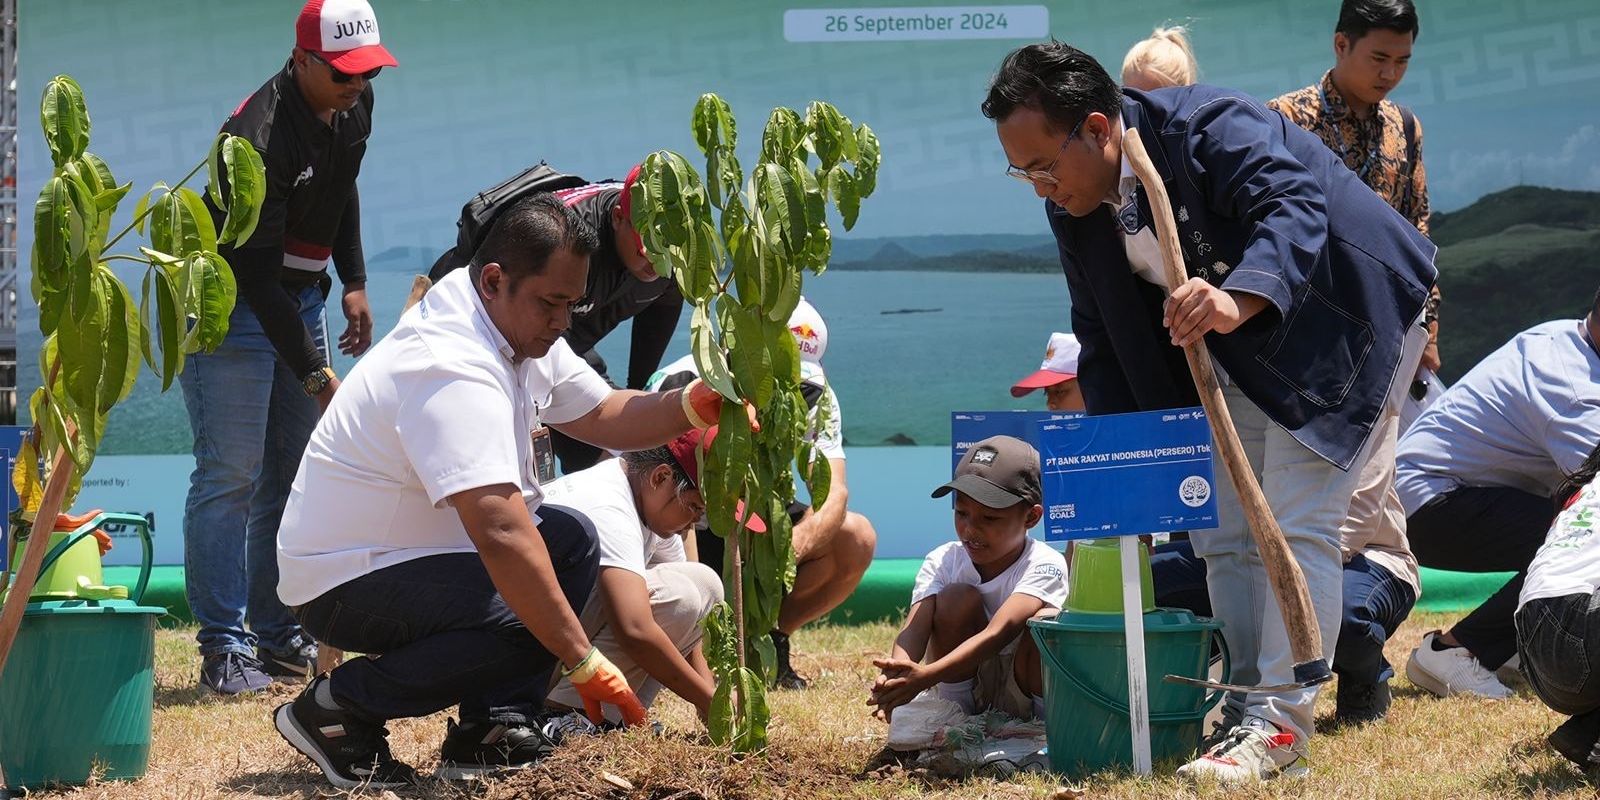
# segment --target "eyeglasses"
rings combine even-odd
[[[330,71],[333,82],[343,84],[353,81],[357,75],[342,72],[314,51],[307,50],[308,56],[327,67]],[[376,67],[358,75],[360,77],[369,82],[380,74],[382,67]]]
[[[1062,143],[1055,158],[1045,170],[1026,170],[1009,164],[1006,171],[1007,175],[1025,183],[1055,186],[1060,181],[1052,174],[1067,146],[1078,134],[1084,120],[1080,119],[1078,123]]]
[[[680,483],[675,489],[675,501],[689,512],[697,521],[706,514],[705,502],[692,503],[686,500],[684,496],[687,492],[696,490],[694,486],[686,486]]]

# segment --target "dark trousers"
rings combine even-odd
[[[342,706],[373,722],[425,716],[459,704],[461,719],[525,725],[543,704],[557,659],[532,635],[497,592],[477,552],[427,556],[384,568],[338,586],[293,611],[304,628],[321,642],[368,656],[350,660],[331,673],[331,692]],[[566,601],[576,612],[582,609],[598,577],[597,544],[593,534],[568,513],[550,506],[541,506],[539,528]]]
[[[1490,671],[1500,668],[1516,651],[1517,643],[1514,616],[1525,573],[1556,515],[1552,499],[1514,489],[1497,487],[1462,487],[1435,497],[1407,519],[1408,540],[1420,564],[1433,568],[1465,572],[1513,571],[1518,574],[1451,628],[1454,636]]]
[[[1384,645],[1410,613],[1416,600],[1413,588],[1399,577],[1358,553],[1343,569],[1343,608],[1341,624],[1332,668],[1341,678],[1367,683],[1386,681],[1395,673],[1383,654]],[[1203,616],[1211,615],[1204,560],[1195,555],[1190,541],[1168,542],[1155,549],[1151,559],[1156,605],[1162,607],[1183,608]]]
[[[1600,708],[1600,664],[1595,663],[1600,654],[1600,593],[1584,593],[1531,600],[1515,613],[1516,637],[1523,672],[1539,697],[1551,708],[1563,714],[1578,715],[1595,712]]]

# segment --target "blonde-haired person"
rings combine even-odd
[[[1180,26],[1156,27],[1149,37],[1134,44],[1125,56],[1120,79],[1125,87],[1145,91],[1169,87],[1190,85],[1198,82],[1199,70],[1189,41],[1187,27]]]

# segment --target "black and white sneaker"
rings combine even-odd
[[[440,765],[434,775],[447,780],[469,780],[504,772],[525,769],[534,765],[553,750],[553,745],[537,727],[513,726],[485,721],[468,721],[460,723],[448,719],[446,736],[440,748]]]
[[[328,678],[322,677],[311,682],[294,701],[279,706],[274,713],[275,728],[289,744],[312,760],[334,786],[341,789],[370,788],[398,788],[417,783],[417,774],[412,767],[393,758],[386,738],[387,728],[358,719],[347,711],[323,709],[315,700],[315,689]]]
[[[290,646],[286,651],[280,651],[264,646],[257,647],[257,658],[264,672],[278,682],[299,682],[309,680],[314,677],[319,653],[317,643],[304,635],[297,634],[291,641]]]

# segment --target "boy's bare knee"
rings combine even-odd
[[[941,589],[935,596],[935,626],[966,624],[975,619],[981,620],[985,614],[982,597],[977,587],[970,584],[951,584]]]

